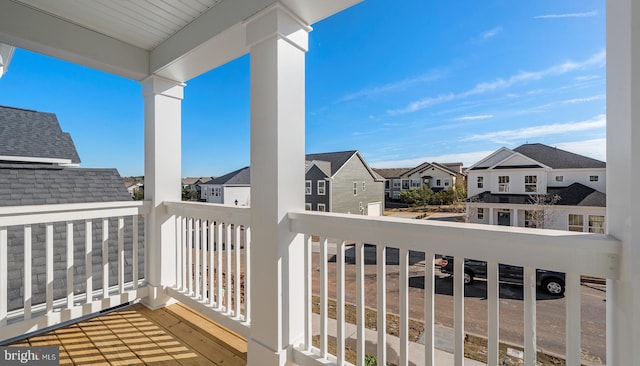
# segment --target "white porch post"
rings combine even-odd
[[[637,185],[640,179],[640,4],[636,0],[608,0],[606,3],[607,71],[607,232],[622,241],[622,250],[619,280],[609,280],[607,284],[607,365],[630,365],[638,363],[638,352],[637,347],[640,342],[640,265],[640,202]]]
[[[250,50],[251,112],[251,216],[253,245],[251,266],[252,310],[251,336],[248,342],[248,365],[284,365],[290,358],[291,346],[302,342],[304,333],[304,249],[302,236],[290,232],[287,212],[294,210],[304,210],[305,106],[305,53],[307,49],[309,27],[281,4],[276,3],[246,21],[247,44]]]
[[[495,211],[493,207],[490,207],[489,210],[489,225],[493,225],[495,224],[495,220],[494,215],[495,215]]]
[[[147,281],[151,290],[148,299],[144,300],[145,305],[153,309],[167,305],[171,298],[164,293],[164,287],[175,283],[175,221],[160,205],[165,201],[181,201],[181,106],[184,84],[165,79],[156,76],[152,76],[142,81],[145,119],[144,126],[145,162],[145,200],[153,201],[150,214],[145,218],[146,254]]]
[[[511,226],[516,227],[518,227],[518,210],[519,209],[515,208],[511,211],[513,211],[512,221]]]

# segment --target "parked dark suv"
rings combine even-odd
[[[563,273],[537,269],[537,285],[543,289],[547,294],[559,296],[564,294],[565,290],[565,274]],[[487,275],[486,262],[470,259],[466,259],[464,269],[464,284],[472,284],[475,277],[480,278],[486,278]],[[499,266],[499,281],[523,283],[523,267],[501,264]],[[454,268],[453,263],[453,257],[442,256],[441,272],[453,275]]]

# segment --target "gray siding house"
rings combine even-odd
[[[324,204],[325,211],[341,213],[347,213],[377,216],[383,215],[384,209],[384,178],[375,172],[357,150],[312,154],[306,154],[307,167],[305,188],[307,208],[316,211],[322,211],[322,205],[318,210],[318,205]],[[324,194],[317,188],[324,186]],[[312,191],[308,190],[310,184]]]

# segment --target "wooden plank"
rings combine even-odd
[[[247,354],[247,343],[246,339],[231,331],[217,324],[181,303],[177,303],[164,308],[163,310],[175,316],[180,318],[181,321],[188,323],[211,336],[216,342],[224,344],[232,352],[245,359]]]
[[[305,304],[305,324],[304,349],[307,351],[311,350],[312,344],[313,327],[312,296],[313,289],[312,284],[313,273],[312,258],[312,237],[305,233],[304,240],[304,258],[305,294],[304,298]]]
[[[207,332],[203,332],[201,328],[195,327],[188,321],[183,321],[185,319],[166,308],[154,311],[145,308],[139,310],[158,324],[176,339],[181,342],[188,344],[191,349],[203,356],[207,360],[216,364],[233,365],[246,365],[246,359],[242,358],[218,342]],[[184,364],[183,360],[179,361]]]

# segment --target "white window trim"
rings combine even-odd
[[[537,192],[537,176],[535,175],[526,175],[524,178],[525,183],[524,184],[524,188],[526,193],[533,193]],[[527,178],[533,178],[533,181],[535,182],[531,182],[527,183]],[[532,191],[527,189],[529,188],[527,187],[532,187],[533,189]]]
[[[589,177],[589,181],[592,182],[598,182],[599,180],[599,176],[597,175],[590,175]]]
[[[326,212],[326,205],[323,203],[318,203],[317,206],[317,211],[320,212]],[[322,211],[321,209],[322,207]]]
[[[353,183],[353,196],[357,196],[358,188],[358,183],[359,182],[355,181]]]
[[[482,176],[478,176],[477,179],[477,188],[479,189],[483,189],[484,183],[483,185],[484,181],[484,177]]]
[[[317,195],[326,195],[326,182],[323,180],[318,180],[317,183]]]
[[[312,195],[312,181],[310,180],[306,180],[305,183],[305,195]]]
[[[574,231],[578,232],[578,230],[571,230],[572,227],[577,228],[579,227],[580,228],[579,232],[584,232],[584,215],[580,214],[568,214],[567,221],[568,227],[567,225],[567,230],[570,231]],[[573,216],[580,217],[582,222],[581,223],[580,225],[576,225],[571,223],[571,216]]]
[[[498,176],[498,192],[500,192],[504,193],[509,192],[509,176]],[[506,182],[500,183],[500,178],[502,177],[506,177]]]
[[[312,210],[312,204],[310,203],[305,203],[305,210],[310,211]]]
[[[366,189],[366,182],[364,181],[362,181],[362,191],[364,192]]]

